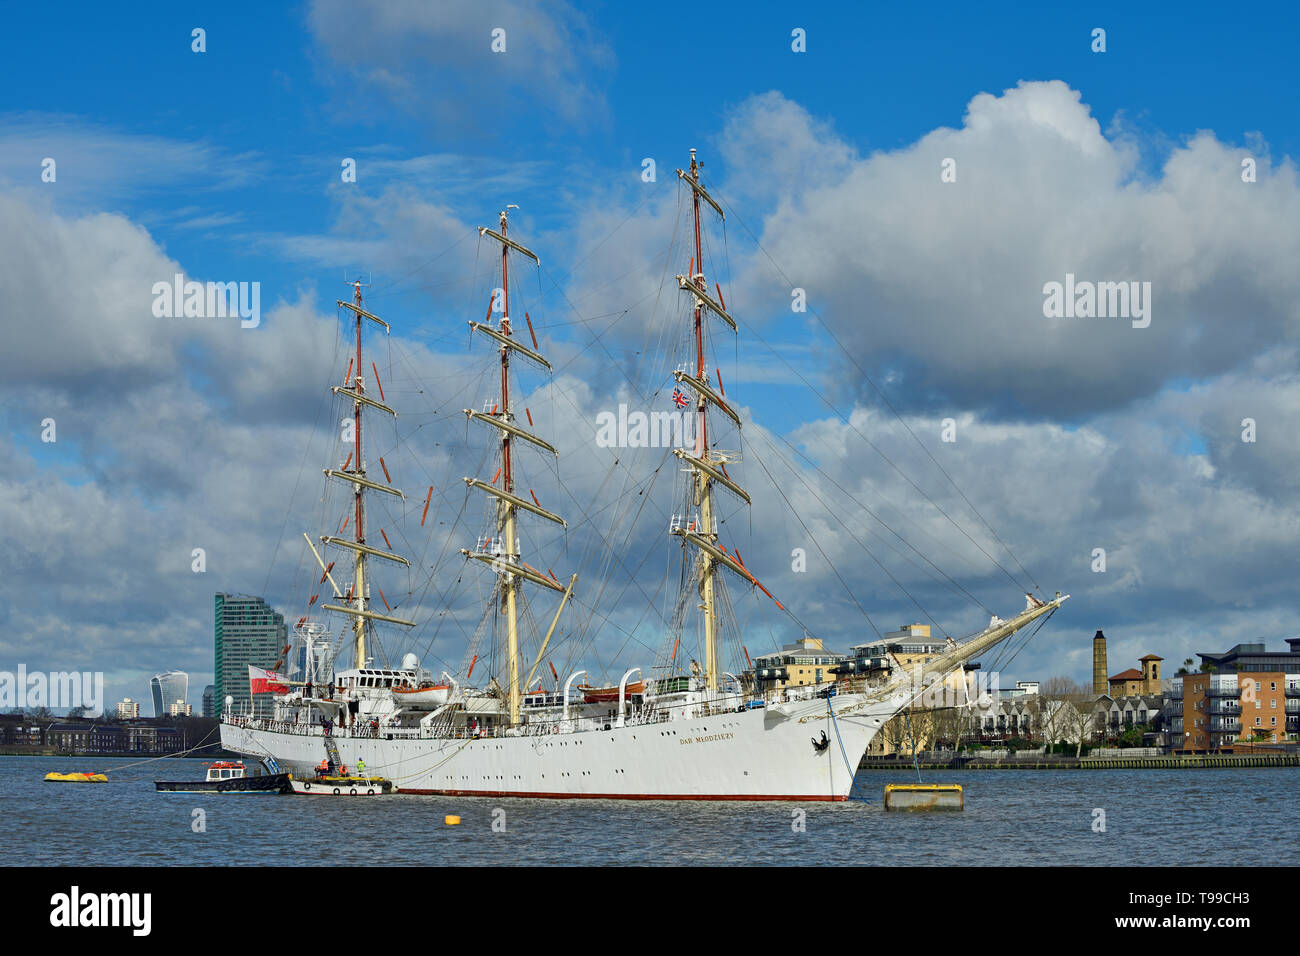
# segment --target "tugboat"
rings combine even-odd
[[[281,794],[290,792],[290,774],[280,772],[273,763],[269,768],[272,772],[252,776],[248,776],[243,762],[218,761],[208,767],[206,780],[189,782],[155,781],[156,792],[207,793],[211,792],[244,794],[249,793]]]
[[[302,795],[357,796],[378,796],[392,793],[395,789],[391,781],[383,777],[365,775],[363,763],[357,774],[350,774],[346,766],[340,767],[325,759],[316,769],[316,776],[311,779],[297,779],[290,775],[289,782],[293,793]]]

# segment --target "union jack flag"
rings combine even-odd
[[[690,403],[690,399],[679,386],[673,391],[673,400],[676,406],[680,408],[686,408]]]

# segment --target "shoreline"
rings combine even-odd
[[[180,751],[161,753],[142,751],[101,752],[91,753],[63,751],[51,748],[29,749],[21,750],[0,748],[0,756],[61,758],[66,759],[125,758],[137,757],[143,759],[152,759],[181,757],[185,758],[192,757],[204,759],[226,759],[237,755],[218,750],[212,752]]]
[[[1012,759],[999,758],[995,759],[963,758],[939,761],[931,758],[914,762],[909,759],[881,758],[863,758],[857,770],[914,770],[918,767],[923,770],[972,770],[1171,769],[1268,768],[1300,766],[1300,754],[1212,755],[1167,755],[1163,756],[1078,758],[1066,757],[1047,758],[1037,755],[1032,758]]]

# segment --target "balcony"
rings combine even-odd
[[[1211,698],[1227,698],[1240,699],[1240,689],[1236,684],[1228,685],[1220,685],[1211,683],[1206,694]]]
[[[1212,718],[1209,724],[1211,732],[1234,732],[1240,730],[1241,726],[1240,720],[1234,717],[1219,717],[1217,718]]]
[[[1240,701],[1236,699],[1222,698],[1216,698],[1209,701],[1207,709],[1209,713],[1216,714],[1240,714]],[[1300,700],[1296,702],[1300,705]]]

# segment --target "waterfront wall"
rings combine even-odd
[[[1249,755],[1173,755],[1075,758],[1034,754],[1022,757],[998,759],[968,758],[944,759],[929,755],[915,761],[891,758],[884,759],[867,757],[859,765],[859,770],[906,770],[918,765],[922,769],[947,770],[1138,769],[1191,769],[1300,766],[1300,754]]]

